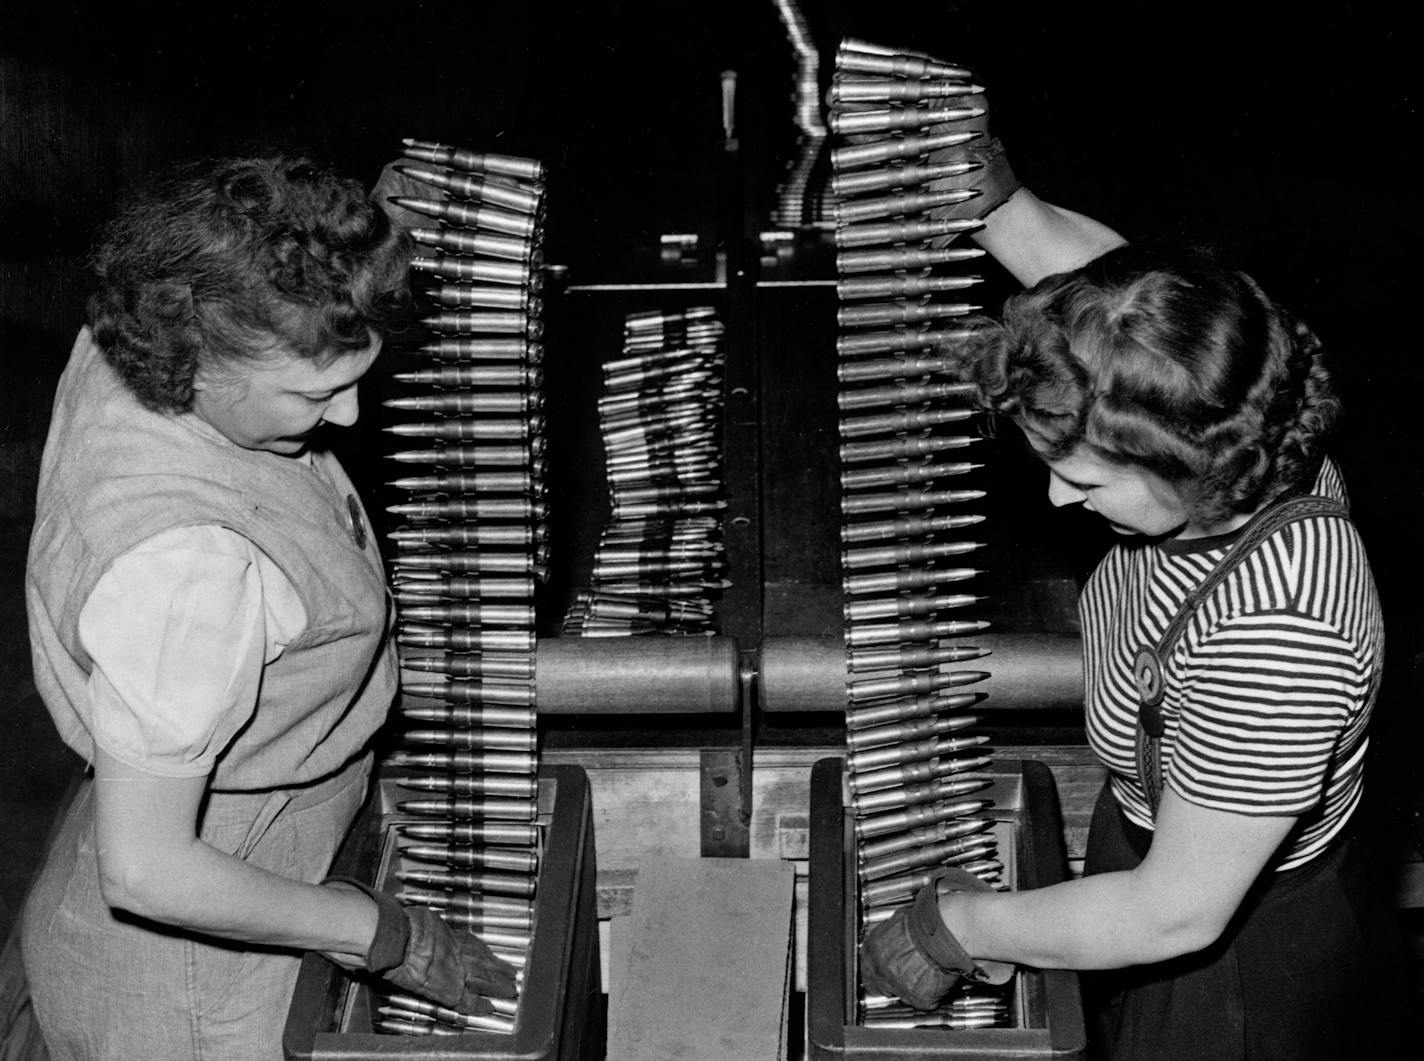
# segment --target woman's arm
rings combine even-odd
[[[219,851],[198,839],[198,819],[214,758],[248,720],[255,706],[263,668],[306,624],[305,610],[285,577],[246,539],[224,528],[200,524],[161,532],[114,560],[87,599],[79,621],[80,638],[93,661],[90,688],[101,886],[109,904],[151,919],[230,939],[324,950],[338,955],[365,955],[376,930],[376,905],[360,892],[312,885],[274,875]]]
[[[345,964],[361,964],[376,933],[377,909],[371,899],[354,890],[308,884],[268,872],[209,846],[197,836],[198,813],[207,785],[206,777],[169,777],[143,772],[96,748],[95,759],[96,828],[101,885],[106,902],[113,906],[155,921],[227,939],[323,951]]]
[[[1026,286],[1031,286],[1046,276],[1074,269],[1127,241],[1107,226],[1084,215],[1046,203],[1026,188],[1020,187],[1011,197],[984,218],[984,227],[971,236],[1017,279]]]
[[[973,957],[1015,962],[1042,968],[1105,969],[1159,961],[1200,950],[1219,938],[1250,888],[1293,827],[1294,817],[1244,815],[1202,808],[1185,800],[1168,786],[1162,800],[1152,846],[1147,858],[1134,870],[1097,875],[1036,890],[1006,893],[953,893],[940,897],[940,912],[947,926]]]

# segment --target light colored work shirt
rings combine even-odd
[[[117,759],[144,772],[173,777],[207,776],[230,739],[246,724],[256,706],[263,668],[303,631],[308,618],[298,595],[279,567],[245,536],[213,524],[163,530],[116,558],[96,584],[82,610],[78,626],[82,644],[92,658],[90,731],[96,744]]]

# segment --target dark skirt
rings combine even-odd
[[[1221,938],[1205,950],[1164,962],[1083,976],[1095,1057],[1127,1061],[1333,1061],[1357,1058],[1405,1059],[1424,1056],[1417,1017],[1410,1011],[1409,975],[1400,930],[1361,842],[1345,837],[1304,867],[1263,878],[1249,893]],[[1134,868],[1150,849],[1151,833],[1127,822],[1106,785],[1096,804],[1086,854],[1085,875]]]

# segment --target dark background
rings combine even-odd
[[[152,6],[9,3],[0,14],[0,526],[4,577],[0,629],[10,649],[0,666],[0,793],[18,802],[45,795],[66,777],[28,678],[19,579],[50,395],[80,321],[87,284],[82,256],[123,189],[172,159],[277,144],[305,150],[369,182],[407,135],[543,159],[552,167],[549,255],[576,285],[627,273],[662,232],[698,232],[734,251],[765,227],[776,182],[793,147],[791,54],[773,3],[634,0],[605,3],[410,3],[361,17],[329,5]],[[842,32],[971,64],[991,92],[995,122],[1020,176],[1044,198],[1106,220],[1132,239],[1159,234],[1216,244],[1237,257],[1277,298],[1309,319],[1337,354],[1348,414],[1338,448],[1386,604],[1393,672],[1378,726],[1383,798],[1390,813],[1410,819],[1417,783],[1413,656],[1420,646],[1420,469],[1415,427],[1422,383],[1416,343],[1418,223],[1413,182],[1417,131],[1409,39],[1370,5],[1334,4],[1312,17],[1263,19],[1253,6],[805,3],[801,6],[825,57]],[[738,70],[737,153],[726,151],[720,113],[719,74]],[[1035,505],[1050,538],[1069,526]],[[1024,496],[1037,496],[1042,482],[1025,479]]]

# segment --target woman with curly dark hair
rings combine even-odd
[[[381,351],[382,335],[405,310],[408,239],[358,185],[296,158],[229,159],[184,168],[152,184],[104,233],[95,260],[100,285],[59,386],[43,464],[26,582],[36,681],[62,737],[90,766],[22,914],[22,949],[34,1003],[52,1058],[279,1058],[281,1033],[302,950],[315,950],[411,991],[476,1013],[489,1004],[480,994],[512,995],[514,973],[471,936],[354,883],[323,880],[337,846],[363,800],[370,768],[369,739],[385,718],[396,687],[385,573],[352,484],[322,441],[321,427],[355,422],[358,384]]]
[[[1081,601],[1087,735],[1109,776],[1093,815],[1084,878],[1033,891],[997,893],[955,869],[866,936],[860,957],[866,987],[929,1009],[962,977],[1006,977],[1009,963],[1102,972],[1084,979],[1096,1002],[1094,1047],[1115,1060],[1386,1057],[1411,1023],[1398,1003],[1399,935],[1353,829],[1384,649],[1379,603],[1365,551],[1349,518],[1341,475],[1322,447],[1339,407],[1319,341],[1246,275],[1208,254],[1131,246],[1096,222],[1037,200],[1000,161],[989,172],[978,241],[1032,288],[1014,297],[965,360],[988,412],[1015,423],[1047,468],[1053,505],[1083,505],[1123,537],[1089,578]]]

